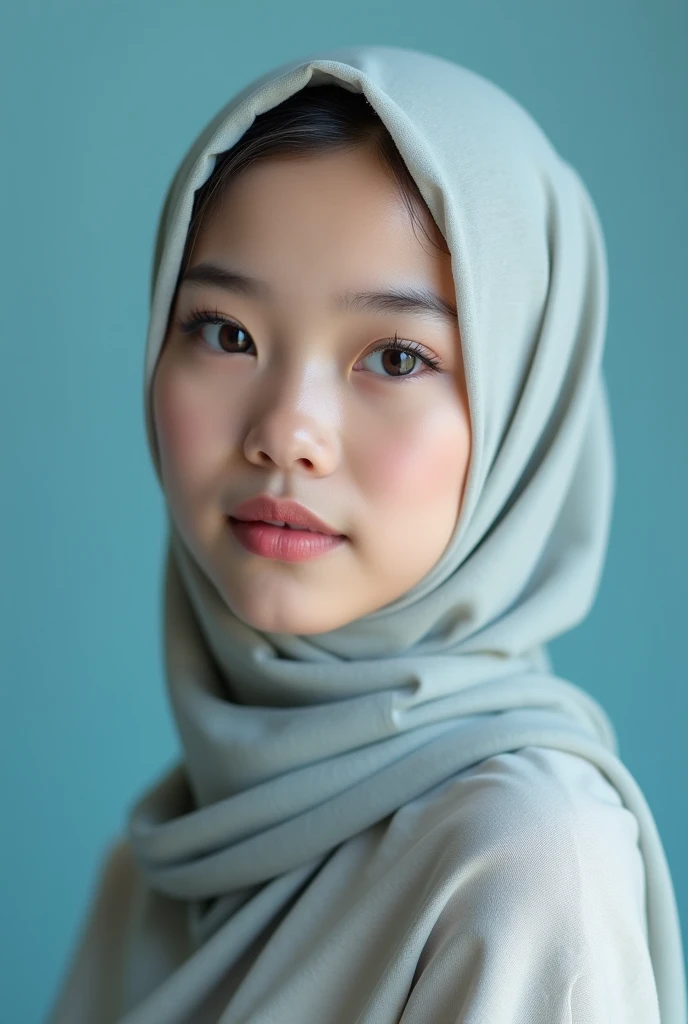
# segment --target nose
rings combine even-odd
[[[244,442],[244,452],[248,462],[264,468],[273,467],[285,472],[299,470],[315,476],[324,476],[333,472],[340,459],[340,441],[338,401],[322,379],[317,380],[312,376],[291,384],[283,380],[280,386],[266,389],[260,408],[254,411]]]

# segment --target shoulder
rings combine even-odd
[[[644,864],[638,843],[639,824],[605,774],[586,758],[566,752],[533,746],[490,757],[457,774],[416,802],[413,834],[418,845],[427,845],[425,861],[432,865],[432,882],[425,891],[424,903],[433,907],[403,1024],[426,1021],[428,1005],[437,1009],[433,1019],[455,1019],[452,1008],[460,1005],[475,1020],[562,1020],[658,1022],[657,995],[647,940]]]
[[[480,835],[480,842],[493,849],[495,858],[503,857],[505,867],[517,863],[526,876],[537,876],[540,894],[548,883],[560,893],[564,876],[579,892],[594,890],[596,879],[601,879],[635,902],[644,898],[644,870],[639,844],[639,828],[637,818],[623,803],[619,792],[600,769],[585,757],[565,751],[528,745],[514,752],[501,753],[476,764],[449,782],[444,794],[450,818]]]
[[[484,837],[491,826],[503,841],[509,837],[515,842],[540,841],[552,833],[554,838],[570,829],[583,836],[591,829],[600,836],[600,828],[611,838],[623,838],[630,847],[637,846],[639,835],[637,819],[625,806],[618,791],[597,765],[582,756],[560,750],[536,746],[527,746],[514,751],[497,754],[466,768],[429,792],[418,804],[426,813],[451,820],[457,815],[464,822],[473,815],[481,820]]]
[[[611,928],[622,921],[640,936],[647,936],[644,862],[639,845],[639,827],[635,815],[624,805],[617,790],[597,766],[581,756],[547,748],[532,746],[492,756],[462,771],[397,812],[390,831],[415,846],[421,859],[429,859],[434,865],[432,886],[448,895],[438,928],[466,911],[466,901],[489,905],[493,914],[508,920],[516,913],[525,926],[578,928],[579,935],[598,933],[604,917]]]
[[[89,894],[86,912],[82,920],[77,941],[68,960],[67,969],[47,1024],[82,1024],[97,1020],[104,1022],[117,1019],[119,994],[120,962],[133,904],[141,880],[127,839],[118,837],[107,846],[102,856]]]
[[[556,749],[529,746],[512,753],[498,755],[474,767],[473,780],[482,779],[489,794],[487,801],[498,815],[493,823],[508,847],[519,847],[538,855],[534,864],[542,871],[550,858],[556,855],[556,866],[569,865],[571,874],[578,876],[581,889],[591,886],[597,876],[603,876],[606,884],[612,882],[630,899],[644,899],[644,866],[639,844],[639,824],[634,814],[625,806],[617,789],[598,766],[583,756]]]
[[[600,769],[585,757],[560,750],[536,746],[527,746],[517,750],[493,755],[462,770],[402,808],[400,814],[417,820],[422,830],[443,822],[450,830],[453,822],[461,822],[462,826],[474,819],[480,822],[483,838],[493,828],[495,836],[509,837],[518,842],[544,838],[548,832],[557,834],[566,829],[584,830],[594,824],[596,829],[601,823],[624,836],[631,846],[637,844],[639,832],[637,819],[625,806],[618,791]]]

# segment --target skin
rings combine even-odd
[[[307,635],[333,630],[395,600],[426,575],[441,557],[453,533],[461,505],[471,450],[471,430],[458,325],[428,314],[335,310],[334,297],[344,290],[369,291],[400,285],[430,288],[450,303],[456,302],[450,256],[433,247],[413,223],[397,187],[374,153],[360,149],[309,156],[271,158],[253,165],[232,181],[195,242],[189,268],[210,262],[259,278],[269,286],[269,296],[253,297],[210,285],[181,283],[153,381],[153,406],[163,482],[171,516],[183,539],[230,609],[244,622],[262,631]],[[250,554],[234,536],[225,519],[241,501],[262,493],[296,499],[347,538],[342,545],[308,562],[291,563]],[[176,323],[200,308],[231,318],[241,330],[204,324],[189,336]],[[436,372],[413,356],[377,350],[395,336],[442,360]],[[431,236],[441,237],[426,209],[419,211]]]

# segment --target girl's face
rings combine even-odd
[[[234,179],[195,244],[188,271],[209,265],[256,280],[255,288],[182,281],[153,381],[153,404],[163,481],[170,513],[184,541],[232,611],[246,623],[262,631],[305,635],[330,631],[395,600],[425,576],[442,555],[452,535],[460,509],[471,450],[471,432],[458,325],[450,310],[455,301],[450,256],[434,248],[412,223],[401,196],[374,154],[360,150],[308,157],[277,158],[258,163]],[[251,553],[238,541],[227,519],[240,502],[260,494],[296,499],[347,539],[315,559],[292,563]],[[445,315],[399,300],[342,303],[343,294],[407,290],[438,295]],[[201,310],[230,322],[226,326],[204,323],[191,333],[179,329]],[[406,356],[388,348],[395,335],[415,350]],[[437,229],[424,211],[428,229],[438,238]],[[434,370],[421,355],[439,363]]]

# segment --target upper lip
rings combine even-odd
[[[273,520],[288,523],[295,526],[308,529],[329,535],[341,535],[339,531],[332,527],[296,501],[288,499],[275,499],[268,495],[260,495],[240,503],[231,514],[233,518],[246,521],[262,521]]]

